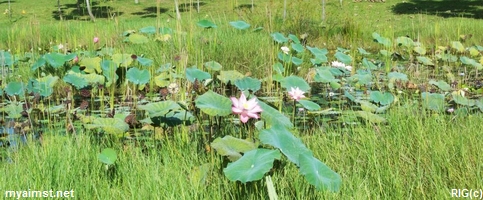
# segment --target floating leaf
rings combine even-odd
[[[101,65],[102,72],[105,77],[107,78],[106,87],[109,87],[112,83],[117,81],[119,77],[118,76],[116,73],[117,67],[116,63],[113,62],[109,60],[103,60],[100,65]]]
[[[244,75],[239,72],[235,70],[229,70],[227,71],[220,71],[220,76],[219,74],[218,79],[222,82],[226,84],[228,84],[228,82],[233,83],[237,80],[241,79],[241,78],[245,77]]]
[[[314,78],[314,81],[318,82],[327,83],[338,81],[339,80],[334,77],[333,73],[331,73],[330,69],[329,69],[325,67],[319,67],[321,68],[316,68],[316,72],[317,72]]]
[[[425,65],[429,65],[434,66],[434,64],[430,58],[423,56],[418,56],[416,57],[419,62]]]
[[[402,45],[403,46],[409,48],[413,46],[414,46],[414,42],[411,38],[407,37],[399,37],[396,39],[396,43],[400,46]]]
[[[292,63],[297,66],[301,65],[303,61],[302,59],[296,57],[292,57]]]
[[[47,63],[54,68],[58,68],[64,65],[65,63],[66,62],[72,59],[77,55],[73,54],[70,54],[66,55],[57,53],[48,53],[50,54],[45,54],[43,58],[44,58]]]
[[[198,108],[205,113],[211,116],[226,116],[230,114],[231,114],[232,110],[231,109],[232,103],[230,99],[224,96],[218,94],[212,91],[209,91],[200,96],[195,100],[196,106]]]
[[[368,69],[374,70],[377,69],[377,66],[370,61],[365,58],[363,58],[362,62],[363,66],[367,68]]]
[[[54,76],[50,75],[36,79],[33,79],[33,92],[37,93],[44,97],[50,96],[53,92],[53,88],[59,78],[60,77]]]
[[[321,58],[326,57],[326,56],[328,52],[328,50],[326,49],[319,49],[315,47],[313,47],[307,46],[307,48],[315,57],[319,57]]]
[[[24,84],[21,82],[20,82],[13,81],[8,83],[5,89],[5,93],[10,96],[19,95],[19,96],[23,96],[24,92]]]
[[[12,66],[14,62],[13,56],[7,51],[1,50],[0,53],[0,67],[3,66]]]
[[[131,68],[127,71],[126,76],[127,79],[135,84],[139,85],[148,83],[151,77],[149,71],[144,69],[145,70],[139,70],[138,68],[134,67],[132,68]]]
[[[146,58],[141,57],[137,57],[137,59],[136,59],[141,65],[142,66],[147,67],[152,65],[153,64],[153,60]]]
[[[34,71],[39,68],[45,66],[46,62],[46,60],[42,57],[41,57],[32,65],[31,70]]]
[[[376,103],[380,103],[382,105],[387,105],[391,104],[394,100],[394,96],[389,92],[383,92],[385,93],[378,91],[372,91],[370,94],[370,99]]]
[[[452,41],[451,43],[451,47],[461,53],[465,51],[465,48],[461,42],[457,41]]]
[[[133,59],[131,58],[131,54],[114,54],[112,57],[112,61],[118,65],[119,66],[127,67],[132,63]]]
[[[206,20],[201,20],[197,22],[197,25],[203,28],[217,28],[217,25],[210,21],[205,19]]]
[[[310,87],[308,83],[302,78],[298,76],[290,75],[292,76],[285,77],[281,82],[281,86],[286,89],[294,88],[298,87],[301,90],[306,92],[310,90]]]
[[[371,54],[362,48],[358,48],[358,52],[363,55],[369,55]]]
[[[261,119],[265,121],[267,126],[270,127],[270,126],[275,127],[284,127],[291,128],[294,126],[293,125],[289,118],[274,108],[261,101],[258,101],[259,106],[261,107],[263,111],[261,114]]]
[[[314,111],[319,110],[322,108],[319,105],[314,102],[307,100],[299,100],[298,103],[299,103],[306,109],[310,111]]]
[[[278,43],[284,43],[288,42],[288,39],[282,34],[278,32],[274,32],[276,33],[272,33],[271,35],[274,40]]]
[[[227,178],[232,181],[240,181],[243,183],[254,181],[262,179],[264,174],[268,172],[273,167],[273,163],[275,159],[280,159],[281,155],[279,151],[275,150],[261,149],[255,149],[245,153],[240,159],[235,162],[229,164],[223,171]]]
[[[210,79],[211,77],[212,76],[208,73],[200,70],[196,68],[192,67],[193,68],[186,68],[186,76],[187,80],[193,83],[195,82],[195,80],[201,81],[206,79]]]
[[[353,63],[352,62],[352,60],[350,56],[340,52],[336,52],[335,56],[337,59],[338,60],[343,63],[348,65],[349,64]]]
[[[119,135],[124,133],[129,130],[129,126],[123,119],[115,118],[97,118],[91,123],[93,124],[85,124],[84,126],[88,129],[101,128],[106,134]]]
[[[317,190],[328,190],[332,192],[339,192],[342,181],[340,175],[335,172],[319,160],[309,154],[300,154],[299,161],[300,159],[300,173],[305,176],[305,177],[309,183],[315,186]]]
[[[204,63],[204,66],[210,70],[216,71],[220,71],[222,69],[222,65],[219,63],[215,61],[211,61]]]
[[[151,34],[155,34],[156,32],[156,28],[153,26],[147,26],[149,27],[144,27],[139,30],[140,33]]]
[[[406,74],[398,72],[391,72],[389,73],[388,74],[388,78],[391,79],[404,81],[408,81],[408,78]]]
[[[240,21],[242,20],[238,21],[235,21],[229,22],[230,25],[237,29],[242,30],[248,29],[250,26],[250,24],[249,24],[244,21]]]
[[[256,144],[247,140],[245,140],[237,138],[230,136],[224,136],[226,137],[216,139],[211,143],[211,147],[217,151],[217,153],[223,156],[227,156],[231,161],[235,161],[242,157],[241,153],[244,153],[253,150],[257,148]]]
[[[78,89],[84,88],[84,87],[88,86],[88,82],[76,73],[72,73],[64,76],[63,80],[65,81],[63,82],[69,83],[76,87]]]
[[[96,57],[92,58],[83,58],[79,63],[80,66],[85,66],[85,68],[83,71],[87,73],[100,73],[102,70],[100,65],[101,59],[102,58]]]
[[[114,149],[110,148],[104,148],[101,153],[98,154],[98,157],[99,161],[107,165],[111,165],[114,164],[117,159],[117,155]]]
[[[271,145],[277,148],[292,162],[299,166],[299,155],[303,154],[306,155],[311,155],[312,153],[302,142],[299,138],[296,137],[284,127],[276,126],[263,130],[260,133],[259,138],[262,143]]]
[[[390,39],[380,36],[378,33],[374,32],[372,35],[372,36],[376,42],[378,42],[380,44],[384,45],[386,47],[391,47],[392,45],[392,43]]]
[[[468,99],[467,98],[456,92],[454,92],[453,94],[452,92],[453,101],[456,103],[460,105],[472,107],[473,106],[477,103],[475,102],[477,101]]]
[[[438,88],[446,92],[451,90],[452,89],[450,85],[444,81],[442,80],[437,81],[437,82],[433,80],[430,80],[429,83],[430,84],[437,86]]]
[[[152,117],[164,116],[168,114],[170,112],[176,110],[181,110],[181,107],[175,102],[170,100],[166,100],[166,101],[157,102],[153,103],[149,103],[144,105],[139,105],[138,107],[139,109],[147,111],[149,113],[149,117],[154,118]]]
[[[443,94],[433,93],[424,92],[420,95],[422,95],[422,103],[423,107],[431,110],[439,112],[443,112],[445,107],[445,98]]]
[[[235,86],[239,89],[243,91],[246,90],[252,90],[253,92],[254,93],[259,90],[261,86],[261,82],[260,80],[249,77],[244,77],[244,78],[236,80],[235,82]]]
[[[358,116],[366,120],[371,123],[385,123],[386,121],[386,119],[376,114],[370,113],[372,112],[362,111],[356,111],[357,116]]]
[[[133,33],[135,34],[131,34],[128,36],[129,42],[130,42],[134,44],[141,44],[148,43],[149,41],[149,39],[144,35]]]
[[[293,35],[294,34],[289,34],[288,37],[292,42],[293,40],[293,44],[300,44],[300,41],[297,36]]]
[[[299,43],[292,43],[291,45],[292,49],[293,49],[299,53],[301,53],[305,51],[305,48]]]

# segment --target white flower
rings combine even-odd
[[[349,71],[352,71],[352,66],[348,65],[344,67],[346,68],[345,69]]]
[[[289,54],[290,50],[288,47],[284,46],[283,47],[282,45],[281,50],[284,52],[282,53]]]
[[[446,112],[453,113],[454,112],[454,108],[450,108],[446,110],[448,111]]]
[[[333,61],[331,64],[332,67],[344,68],[347,66],[343,63],[338,61]]]
[[[330,97],[334,96],[336,94],[332,92],[329,92],[328,95]]]
[[[58,47],[59,50],[64,48],[64,45],[63,44],[59,44]]]

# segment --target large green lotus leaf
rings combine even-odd
[[[212,76],[208,73],[193,67],[194,68],[186,68],[186,76],[187,80],[193,83],[195,82],[195,80],[201,81],[206,79],[210,79],[211,77]]]
[[[483,111],[483,98],[479,98],[481,99],[475,101],[475,105],[479,108],[482,113]]]
[[[371,123],[385,123],[386,121],[386,119],[376,114],[370,113],[372,112],[362,111],[355,111],[356,115],[359,117],[364,118],[362,119],[366,120]]]
[[[216,139],[211,143],[211,147],[217,151],[217,153],[223,156],[227,156],[231,161],[235,161],[242,157],[241,153],[244,153],[253,150],[257,148],[256,144],[247,140],[245,140],[237,138],[230,136],[226,136],[222,138],[220,138],[220,137]]]
[[[173,29],[172,29],[168,27],[160,27],[159,30],[160,34],[164,34],[162,35],[169,34],[173,34]]]
[[[219,63],[215,61],[211,61],[204,63],[204,65],[207,69],[215,71],[220,71],[222,69],[222,65]]]
[[[306,109],[310,111],[314,111],[319,110],[322,108],[319,105],[314,102],[307,100],[299,100],[298,103],[299,103]]]
[[[443,94],[433,93],[424,92],[420,95],[422,95],[422,104],[424,108],[439,112],[440,112],[444,111],[445,107],[445,98]]]
[[[297,36],[292,34],[289,34],[288,37],[292,42],[293,40],[293,44],[300,44],[301,43]]]
[[[279,74],[283,74],[284,72],[284,68],[282,63],[278,62],[273,65],[273,70]]]
[[[131,58],[131,54],[114,54],[112,57],[112,61],[118,65],[118,66],[127,67],[132,63],[133,59]]]
[[[424,55],[426,54],[426,50],[425,48],[421,46],[416,46],[418,47],[414,47],[413,50],[414,51],[420,55]]]
[[[155,34],[156,32],[156,28],[153,26],[147,26],[149,27],[144,27],[139,30],[140,33],[151,34]]]
[[[2,110],[5,112],[6,112],[9,118],[13,118],[16,119],[21,117],[22,115],[23,108],[22,104],[10,103]]]
[[[292,49],[293,49],[299,53],[301,53],[305,51],[305,49],[303,45],[299,43],[292,43],[291,45]]]
[[[119,77],[116,73],[118,66],[117,68],[117,64],[109,60],[102,60],[100,65],[101,65],[102,72],[105,77],[107,78],[106,87],[108,87],[113,83],[117,81]]]
[[[148,43],[149,41],[148,37],[147,37],[144,35],[133,33],[135,34],[131,34],[128,36],[129,42],[130,42],[134,44],[141,44]]]
[[[404,81],[408,81],[408,78],[406,74],[398,72],[391,72],[389,73],[388,74],[388,78],[391,79]]]
[[[19,96],[23,96],[24,92],[24,84],[21,82],[20,82],[13,81],[8,83],[5,89],[5,93],[10,96],[19,95]]]
[[[256,149],[247,152],[238,160],[232,163],[229,163],[227,167],[223,170],[225,175],[229,180],[234,181],[240,181],[243,183],[254,181],[262,179],[264,174],[268,172],[273,167],[273,163],[275,159],[280,159],[281,155],[278,150]]]
[[[151,77],[151,76],[148,70],[144,69],[145,70],[139,70],[138,68],[134,67],[128,70],[126,74],[127,79],[135,84],[139,85],[148,83]]]
[[[452,41],[451,43],[451,47],[457,51],[461,53],[465,51],[465,48],[461,42],[457,41]]]
[[[34,92],[38,93],[42,96],[45,97],[50,96],[53,92],[53,88],[57,81],[58,81],[59,77],[55,76],[53,76],[49,74],[48,76],[42,77],[35,80],[34,87]]]
[[[117,118],[97,118],[91,123],[93,124],[85,124],[84,126],[88,129],[100,128],[101,129],[107,134],[118,135],[122,134],[129,130],[129,126],[124,120]]]
[[[84,58],[80,61],[79,65],[87,67],[84,70],[84,72],[89,73],[99,73],[102,71],[100,63],[101,62],[101,58],[99,57],[95,57],[91,58]]]
[[[235,21],[229,22],[230,25],[237,29],[241,30],[248,29],[250,26],[250,24],[249,24],[244,21],[240,21],[242,20],[238,21]]]
[[[414,46],[414,42],[411,38],[407,37],[403,37],[405,36],[396,38],[396,42],[399,46],[403,46],[409,48],[413,47]]]
[[[370,94],[370,98],[373,102],[378,103],[379,103],[382,105],[386,105],[391,104],[394,100],[394,96],[389,92],[383,92],[385,93],[378,91],[372,91]]]
[[[364,49],[359,47],[358,50],[358,52],[362,55],[369,55],[372,54],[368,52]]]
[[[293,56],[292,59],[292,63],[297,66],[301,65],[303,62],[303,60],[297,57]]]
[[[454,102],[460,105],[466,106],[470,106],[471,107],[475,105],[476,103],[476,101],[474,100],[468,99],[465,97],[461,95],[456,92],[452,93],[452,95]]]
[[[300,164],[300,173],[305,176],[306,180],[311,184],[315,186],[317,190],[328,190],[332,192],[338,192],[340,189],[342,181],[340,175],[335,172],[326,165],[316,158],[309,154],[300,154],[299,158]]]
[[[293,87],[294,88],[298,87],[301,90],[305,92],[309,91],[310,89],[310,87],[308,83],[302,78],[297,76],[291,75],[292,76],[285,77],[281,82],[281,86],[289,90]]]
[[[229,70],[227,71],[220,71],[220,76],[219,74],[218,79],[222,82],[226,84],[228,84],[228,82],[233,83],[237,80],[241,79],[246,76],[235,70]]]
[[[226,116],[230,114],[231,114],[232,110],[231,109],[232,103],[230,99],[224,96],[218,94],[212,91],[209,91],[200,96],[195,100],[196,106],[198,108],[205,113],[211,116]]]
[[[117,159],[117,155],[114,149],[110,148],[104,148],[101,153],[98,154],[98,160],[103,163],[107,165],[111,165],[114,164]]]
[[[372,70],[376,70],[377,68],[377,66],[370,61],[365,58],[363,58],[362,62],[363,66],[367,68],[368,69]]]
[[[0,53],[0,67],[5,66],[9,66],[13,65],[14,61],[13,56],[7,51],[1,50]]]
[[[351,80],[356,82],[361,85],[366,85],[371,83],[372,81],[372,76],[370,72],[368,71],[358,70],[357,74],[355,74],[349,78]]]
[[[201,20],[197,22],[197,25],[203,28],[217,28],[217,25],[212,22],[208,20]]]
[[[139,109],[147,111],[149,113],[149,117],[154,118],[152,117],[165,116],[168,112],[176,110],[181,110],[181,108],[176,102],[169,100],[166,101],[157,102],[153,103],[149,103],[144,105],[139,105],[138,107]]]
[[[63,82],[69,83],[76,87],[78,89],[84,88],[84,87],[88,86],[88,82],[76,73],[68,73],[70,74],[66,74],[63,79],[65,81]]]
[[[364,111],[371,112],[376,112],[376,111],[379,107],[376,105],[375,105],[368,101],[362,100],[357,100],[355,101],[361,105],[361,109]]]
[[[483,69],[483,65],[477,62],[476,60],[469,58],[465,56],[461,56],[460,59],[462,63],[467,65],[471,65],[473,66],[479,70]]]
[[[146,58],[141,57],[137,57],[137,59],[136,59],[141,65],[142,66],[147,67],[152,65],[153,64],[153,60]]]
[[[268,127],[272,126],[280,126],[290,128],[294,127],[293,126],[293,125],[289,118],[274,108],[261,101],[258,101],[259,106],[261,107],[263,111],[261,114],[261,119],[265,121]]]
[[[195,118],[191,113],[186,111],[187,110],[172,110],[167,113],[163,116],[159,116],[153,117],[150,118],[153,125],[155,126],[159,126],[162,124],[172,127],[184,124],[186,125],[190,125],[195,119]]]
[[[288,42],[288,38],[287,38],[282,34],[278,32],[274,32],[276,33],[272,33],[271,35],[273,39],[274,40],[278,43],[284,43]]]
[[[45,66],[46,62],[46,60],[42,57],[41,57],[32,65],[31,70],[34,71],[39,68]]]
[[[391,47],[392,45],[392,43],[390,39],[380,36],[378,33],[374,32],[372,35],[373,39],[380,44],[384,45],[386,47]]]
[[[307,48],[316,58],[318,57],[322,58],[326,57],[326,56],[328,52],[328,50],[324,48],[325,49],[318,49],[317,47],[313,47],[307,46]]]
[[[452,89],[450,85],[444,81],[442,80],[437,81],[433,80],[430,80],[429,83],[430,84],[437,86],[441,90],[446,92],[451,90]]]
[[[277,56],[279,59],[281,61],[285,63],[287,63],[291,62],[291,55],[286,54],[281,52],[280,51],[277,55]]]
[[[323,64],[321,63],[326,63],[328,62],[328,58],[324,55],[320,55],[315,58],[310,59],[310,60],[312,64],[317,66]]]
[[[433,64],[432,59],[429,58],[424,56],[418,56],[416,57],[419,62],[425,65],[429,65],[434,66],[434,62]]]
[[[58,68],[64,65],[65,63],[66,62],[71,59],[68,55],[64,55],[59,53],[50,53],[44,55],[44,58],[47,63],[54,68]]]
[[[300,166],[299,159],[299,154],[306,154],[311,155],[312,153],[302,142],[299,138],[295,137],[292,133],[285,128],[281,126],[274,126],[269,129],[262,130],[259,135],[259,138],[262,143],[265,144],[271,145],[279,149],[290,161],[294,163],[298,166]]]
[[[162,73],[154,77],[154,81],[156,85],[156,86],[161,87],[165,87],[169,85],[170,83],[168,74],[165,72]]]
[[[338,81],[333,74],[334,73],[331,73],[330,69],[325,67],[318,67],[320,68],[316,68],[316,72],[317,72],[314,78],[314,81],[318,82],[327,83],[334,82]]]
[[[338,60],[343,63],[348,65],[352,63],[352,58],[348,55],[345,54],[341,52],[336,52],[335,56],[337,59]]]
[[[246,90],[252,90],[253,92],[254,93],[260,89],[261,87],[261,82],[260,80],[249,77],[244,77],[244,78],[236,80],[235,82],[235,86],[239,89],[243,91]]]

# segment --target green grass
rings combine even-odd
[[[298,173],[296,168],[286,160],[281,161],[283,167],[279,167],[271,174],[280,199],[294,199],[354,198],[358,199],[449,198],[451,188],[482,188],[481,175],[483,159],[478,154],[482,151],[477,130],[481,130],[483,125],[481,116],[476,116],[451,120],[446,116],[428,115],[411,115],[417,110],[400,108],[387,113],[389,125],[356,127],[344,130],[327,128],[301,137],[314,154],[342,176],[343,182],[341,191],[336,194],[315,191]],[[159,148],[143,148],[138,144],[113,145],[119,155],[115,170],[111,175],[97,159],[97,155],[110,141],[97,141],[94,136],[88,133],[80,133],[75,136],[58,135],[46,133],[43,146],[32,144],[11,155],[14,163],[1,162],[0,166],[6,175],[0,178],[1,188],[12,190],[24,190],[28,188],[38,190],[75,190],[76,198],[85,199],[234,199],[268,199],[264,181],[247,184],[234,183],[227,180],[222,174],[223,160],[212,152],[205,152],[195,140],[185,141],[182,136],[186,131],[180,131],[175,135],[162,141]],[[207,174],[205,184],[198,184],[195,168],[207,162],[211,169]]]
[[[372,33],[377,32],[386,37],[393,38],[406,35],[423,43],[429,48],[448,45],[450,41],[458,41],[461,34],[474,34],[464,44],[483,44],[483,38],[477,34],[483,32],[481,16],[465,15],[481,8],[470,1],[462,1],[461,5],[468,5],[472,9],[444,12],[453,8],[445,1],[410,1],[404,4],[394,0],[389,0],[385,3],[355,3],[345,0],[341,9],[336,1],[328,1],[326,22],[322,22],[319,1],[289,1],[288,19],[282,20],[283,1],[257,1],[253,12],[248,8],[234,9],[235,5],[248,5],[251,1],[203,1],[200,14],[193,9],[182,13],[182,21],[176,20],[172,1],[162,1],[160,17],[150,8],[150,13],[142,9],[156,7],[155,1],[140,0],[141,4],[132,6],[132,0],[98,1],[97,22],[88,22],[86,15],[79,17],[80,21],[68,19],[64,21],[55,20],[52,16],[57,2],[49,0],[18,0],[12,3],[13,21],[6,15],[0,16],[0,28],[0,49],[9,49],[14,55],[32,51],[37,53],[61,43],[74,50],[83,46],[89,49],[98,48],[92,41],[93,36],[101,37],[101,42],[121,53],[142,54],[154,60],[156,67],[165,63],[175,63],[180,71],[193,65],[201,66],[205,62],[213,60],[222,64],[225,69],[235,69],[243,73],[249,72],[258,78],[271,77],[271,70],[279,50],[269,35],[277,31],[299,35],[309,33],[308,45],[334,50],[337,46],[356,51],[359,46],[374,52],[381,46],[372,41]],[[459,117],[422,112],[417,105],[409,103],[390,109],[386,116],[388,121],[386,125],[366,124],[336,128],[332,126],[309,130],[300,136],[317,157],[342,176],[343,183],[340,193],[319,192],[305,181],[294,165],[283,159],[271,174],[280,199],[448,199],[452,188],[483,188],[480,132],[483,128],[482,115]],[[264,180],[247,184],[231,182],[221,172],[228,162],[211,150],[206,152],[202,142],[186,128],[173,129],[174,134],[161,140],[161,144],[153,144],[113,142],[107,137],[97,137],[93,133],[80,130],[77,135],[64,135],[58,126],[51,124],[51,132],[45,132],[42,147],[33,142],[8,155],[13,162],[1,162],[0,190],[75,190],[77,199],[269,199]],[[122,32],[158,24],[178,31],[169,42],[134,45],[122,42]],[[113,147],[119,154],[114,171],[106,171],[104,165],[97,160],[97,154],[105,147]],[[254,27],[263,26],[263,31],[246,33],[230,28],[228,21],[245,20]],[[38,74],[31,74],[29,63],[18,66],[14,72],[24,81]],[[215,29],[202,29],[195,24],[202,19],[208,19],[220,26]],[[198,167],[206,163],[209,167],[205,181],[200,183]],[[263,85],[263,92],[277,91],[277,86]],[[4,11],[8,4],[0,3],[0,10]],[[230,134],[234,130],[227,128],[223,133]],[[106,13],[115,17],[100,18]],[[22,8],[35,8],[28,10],[22,15]],[[66,15],[75,8],[65,9]],[[427,79],[427,77],[410,77],[414,79]]]

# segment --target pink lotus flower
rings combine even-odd
[[[98,37],[94,37],[93,40],[94,43],[98,43],[99,42],[99,38]]]
[[[236,114],[240,115],[240,118],[241,122],[246,123],[249,119],[250,118],[254,118],[258,119],[259,117],[258,113],[262,112],[261,108],[258,104],[256,97],[253,98],[247,101],[247,99],[243,92],[238,100],[236,97],[231,97],[231,100],[233,104],[232,111],[235,115]]]
[[[73,60],[74,63],[77,63],[79,60],[78,56],[76,56]]]
[[[297,101],[298,101],[303,98],[305,98],[304,93],[306,92],[304,92],[298,87],[295,88],[291,87],[291,90],[288,92],[291,98]]]

